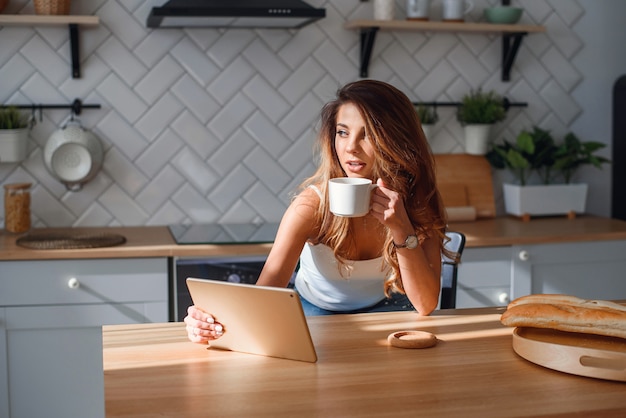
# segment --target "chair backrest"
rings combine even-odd
[[[457,255],[456,259],[452,259],[442,254],[441,285],[440,309],[452,309],[456,307],[456,296],[458,267],[465,244],[465,235],[459,232],[449,231],[445,233],[450,240],[445,243],[445,248]]]

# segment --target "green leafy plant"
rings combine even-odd
[[[553,155],[557,148],[549,131],[543,130],[535,126],[531,132],[524,130],[517,136],[515,144],[504,140],[503,144],[494,144],[486,156],[487,160],[496,168],[501,169],[509,169],[516,177],[521,185],[525,185],[532,171],[538,172],[544,184],[550,183],[551,179],[551,169],[554,162]]]
[[[601,156],[593,155],[596,151],[605,147],[605,144],[595,141],[581,142],[578,137],[572,133],[568,133],[565,137],[562,145],[560,145],[554,154],[554,168],[561,172],[566,183],[570,183],[573,175],[579,167],[586,164],[590,164],[597,168],[601,168],[602,164],[606,163],[610,163],[610,160]]]
[[[434,107],[432,106],[428,106],[423,104],[419,104],[414,106],[421,124],[434,124],[438,121],[439,117]]]
[[[568,133],[565,137],[563,144],[557,145],[549,131],[543,130],[535,126],[531,132],[524,130],[517,136],[515,144],[504,140],[502,144],[494,144],[485,157],[495,169],[509,169],[515,176],[522,186],[526,185],[532,172],[537,172],[543,184],[553,184],[557,178],[557,174],[561,174],[566,184],[570,182],[574,173],[581,165],[590,164],[600,168],[601,164],[611,162],[603,157],[592,155],[596,151],[606,146],[604,144],[592,141],[583,143],[572,133]]]
[[[24,115],[15,107],[0,107],[0,129],[5,130],[20,129],[28,127],[28,118]]]
[[[461,103],[457,109],[457,119],[462,124],[492,124],[504,120],[506,116],[506,111],[503,98],[494,91],[484,92],[480,89],[468,93],[463,97]]]

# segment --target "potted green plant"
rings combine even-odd
[[[494,144],[485,157],[495,169],[509,169],[517,180],[518,184],[503,183],[505,209],[507,213],[526,218],[530,216],[568,214],[571,218],[577,213],[585,213],[588,184],[571,182],[574,172],[583,165],[590,164],[600,168],[603,163],[608,163],[609,159],[593,154],[606,145],[601,143],[592,141],[583,143],[572,133],[567,134],[562,144],[556,144],[549,131],[534,127],[532,131],[521,131],[514,144],[505,140],[502,144]],[[535,172],[540,184],[529,184]]]
[[[504,140],[502,144],[494,144],[486,155],[487,159],[494,168],[510,170],[521,186],[527,185],[531,174],[536,171],[540,178],[542,184],[550,184],[553,175],[554,155],[557,149],[555,142],[549,131],[544,130],[535,126],[531,132],[524,130],[517,136],[515,144]]]
[[[553,156],[554,160],[554,168],[561,173],[566,184],[570,184],[574,174],[581,165],[592,165],[597,168],[601,168],[602,164],[610,163],[610,160],[602,156],[594,155],[595,152],[605,147],[605,144],[595,141],[581,142],[579,138],[572,133],[568,133],[565,137],[562,145],[558,147]]]
[[[22,161],[26,157],[28,136],[28,118],[24,115],[15,107],[0,107],[0,163],[9,163]]]
[[[429,138],[432,131],[432,127],[438,122],[439,117],[434,106],[430,106],[422,104],[417,104],[414,106],[417,113],[424,133],[427,139]]]
[[[457,109],[457,120],[464,126],[465,136],[465,149],[468,154],[483,155],[487,152],[492,125],[505,119],[506,115],[506,111],[503,98],[494,91],[484,92],[480,89],[471,91],[463,97],[461,102]]]

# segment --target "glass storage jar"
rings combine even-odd
[[[28,231],[31,227],[30,204],[30,191],[31,183],[15,183],[4,185],[5,192],[4,197],[4,201],[5,217],[4,222],[6,231],[14,233],[20,233]]]

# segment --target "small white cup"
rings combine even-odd
[[[393,20],[395,16],[395,0],[373,0],[373,14],[375,20]]]
[[[442,0],[442,19],[445,21],[464,21],[464,15],[470,12],[473,8],[473,2],[470,0]]]
[[[331,212],[337,216],[346,217],[358,217],[365,216],[370,210],[371,191],[377,187],[371,180],[362,178],[353,178],[343,177],[339,178],[330,179],[328,184],[330,208]]]
[[[406,7],[407,19],[412,20],[420,20],[425,21],[429,20],[430,6],[430,0],[407,0]]]

